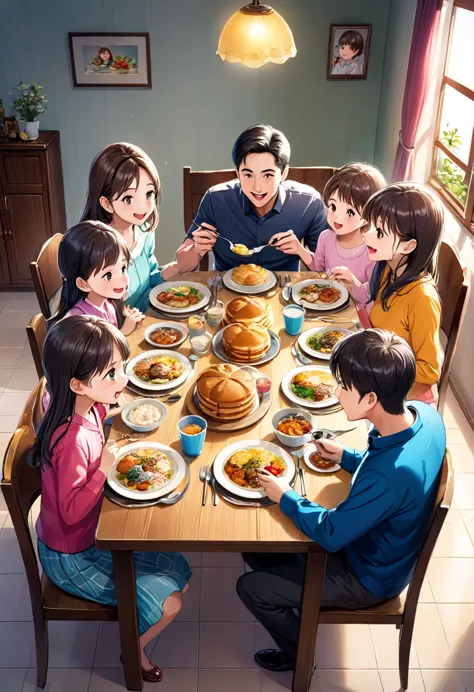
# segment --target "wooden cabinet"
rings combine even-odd
[[[59,135],[58,131],[41,131],[38,140],[31,142],[0,140],[0,288],[31,287],[32,283],[29,266],[30,262],[36,259],[43,244],[53,234],[66,232],[66,218]]]

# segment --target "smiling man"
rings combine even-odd
[[[277,233],[292,231],[311,251],[315,250],[319,235],[327,226],[327,211],[317,191],[310,186],[286,180],[289,168],[290,145],[283,133],[267,125],[256,125],[245,130],[237,139],[232,150],[232,156],[237,176],[235,180],[212,187],[204,195],[194,222],[188,232],[186,241],[179,249],[177,255],[178,265],[182,273],[194,269],[205,254],[212,250],[214,254],[216,269],[225,270],[244,263],[257,263],[268,269],[293,271],[298,269],[299,257],[287,255],[273,247],[267,246],[257,255],[244,256],[234,253],[227,241],[217,236],[216,232],[235,244],[242,244],[249,248],[265,245]]]

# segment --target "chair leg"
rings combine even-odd
[[[400,686],[402,690],[407,690],[408,688],[409,662],[413,630],[413,622],[410,623],[406,622],[400,627],[399,644],[399,666]]]
[[[36,619],[34,623],[35,633],[36,658],[37,674],[37,688],[44,689],[47,679],[49,652],[48,624],[46,620],[42,619]]]

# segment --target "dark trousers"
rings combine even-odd
[[[241,576],[237,583],[237,593],[250,612],[259,620],[273,638],[280,649],[294,662],[296,661],[300,624],[300,612],[306,565],[305,555],[293,554],[272,554],[244,553],[243,558],[253,571]],[[328,555],[322,594],[321,605],[352,609],[364,608],[376,605],[384,600],[371,594],[356,578],[349,566],[344,551]]]

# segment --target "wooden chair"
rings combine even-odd
[[[441,318],[441,330],[446,338],[443,363],[438,387],[439,391],[438,398],[438,410],[442,416],[449,382],[449,375],[467,305],[470,285],[469,273],[466,267],[463,267],[456,251],[451,245],[443,241],[440,247],[438,262],[438,290],[440,298],[442,311]]]
[[[232,180],[236,177],[235,169],[228,169],[212,171],[192,171],[190,167],[183,167],[183,176],[184,218],[185,233],[188,231],[197,212],[202,198],[207,190],[212,186]],[[338,169],[333,167],[308,167],[296,168],[289,168],[287,179],[313,186],[321,195],[327,182]],[[208,269],[208,255],[204,255],[199,268],[204,271]]]
[[[42,354],[44,341],[46,337],[47,329],[45,317],[41,312],[32,318],[29,324],[26,328],[29,343],[38,376],[41,380],[43,376]]]
[[[411,643],[416,612],[420,592],[431,556],[452,501],[454,484],[453,468],[450,454],[447,449],[443,462],[438,493],[430,522],[421,551],[419,555],[412,580],[406,590],[399,596],[374,607],[361,610],[346,610],[329,607],[321,607],[319,622],[335,624],[393,624],[400,630],[399,641],[399,672],[401,689],[406,690],[408,685],[409,660]]]
[[[40,576],[39,568],[28,519],[32,505],[41,493],[41,470],[29,464],[30,451],[35,442],[35,436],[32,427],[24,425],[14,433],[6,452],[4,461],[3,478],[0,484],[8,507],[23,559],[29,587],[35,634],[37,669],[37,686],[43,690],[46,684],[48,667],[48,620],[113,621],[117,620],[117,609],[71,596],[58,588],[44,573]],[[40,395],[39,384],[35,395]]]
[[[57,233],[46,241],[41,250],[36,261],[30,263],[30,269],[35,290],[42,313],[47,320],[55,313],[59,303],[62,280],[58,265],[58,247],[63,234]]]

